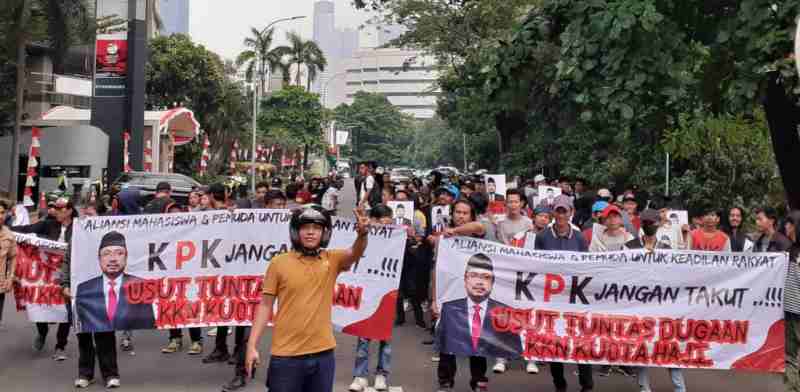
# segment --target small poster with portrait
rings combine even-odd
[[[505,202],[505,195],[507,190],[506,181],[506,174],[495,174],[493,175],[486,175],[484,181],[486,191],[487,199],[490,204],[497,201],[501,202]]]
[[[670,225],[675,226],[682,227],[689,224],[688,211],[684,210],[670,210],[668,213],[668,220],[670,221]]]
[[[434,205],[431,209],[431,216],[432,232],[437,233],[442,232],[445,228],[449,226],[450,220],[450,205],[444,206]]]
[[[388,207],[392,210],[393,214],[393,224],[401,226],[409,227],[413,225],[414,211],[414,205],[413,201],[388,201]]]
[[[547,186],[538,186],[538,197],[534,198],[535,205],[534,207],[544,206],[548,207],[552,209],[555,203],[555,200],[557,196],[561,195],[561,188],[557,187]]]

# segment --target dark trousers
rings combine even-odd
[[[70,329],[70,323],[58,323],[57,336],[57,340],[55,348],[63,350],[66,347]],[[49,330],[49,323],[37,322],[36,327],[40,336],[44,339],[47,337]]]
[[[2,321],[3,317],[3,313],[5,297],[5,293],[1,293],[3,294],[0,294],[0,322]]]
[[[249,327],[241,326],[236,326],[234,333],[234,355],[237,351],[244,350],[245,339],[249,336]],[[224,351],[228,352],[227,340],[228,326],[217,327],[217,334],[215,340],[215,350]]]
[[[437,370],[437,374],[440,387],[449,388],[453,388],[455,383],[455,378],[457,370],[457,361],[455,355],[451,354],[440,353],[440,359]],[[478,382],[488,382],[486,375],[488,366],[486,357],[469,356],[470,372],[470,387],[474,388]]]
[[[189,328],[190,338],[192,342],[202,342],[202,332],[201,328]],[[169,339],[182,339],[183,334],[182,333],[182,329],[178,328],[179,329],[169,329]]]
[[[558,391],[566,390],[568,385],[564,373],[564,363],[549,363],[549,365],[554,385]],[[579,381],[582,389],[592,389],[594,385],[593,382],[592,369],[592,365],[578,365]]]
[[[117,360],[116,341],[114,331],[109,332],[87,333],[77,333],[79,349],[79,377],[90,380],[94,378],[95,362],[96,357],[102,377],[106,380],[110,378],[118,378],[119,374]]]
[[[266,386],[270,392],[332,392],[335,373],[335,359],[333,349],[319,353],[292,357],[271,356],[268,370]]]
[[[244,327],[236,327],[235,333],[236,345],[234,351],[234,356],[236,361],[235,370],[235,376],[247,377],[245,365],[246,359],[246,348],[251,329],[248,325]],[[255,367],[253,371],[255,372]]]

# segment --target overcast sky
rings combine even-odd
[[[303,15],[307,18],[294,21],[281,22],[276,29],[276,45],[284,44],[287,30],[299,32],[304,38],[311,39],[313,31],[313,5],[318,0],[190,0],[190,34],[193,40],[226,58],[233,59],[244,49],[242,42],[249,33],[251,26],[261,29],[275,19]],[[351,4],[351,0],[333,0],[335,4],[336,28],[348,27],[357,28],[370,16],[364,11],[356,10]]]

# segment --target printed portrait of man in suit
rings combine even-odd
[[[497,192],[497,187],[495,179],[492,177],[488,177],[486,181],[486,191],[489,202],[499,201],[505,201],[505,196]]]
[[[492,260],[484,254],[479,253],[470,257],[466,265],[464,279],[466,297],[443,303],[441,309],[441,318],[437,330],[437,338],[442,352],[470,356],[478,356],[508,358],[520,357],[522,351],[521,339],[518,334],[495,331],[492,324],[491,315],[493,309],[507,306],[490,298],[495,280]]]
[[[396,204],[394,211],[394,223],[398,225],[407,226],[411,226],[412,222],[406,217],[406,210],[404,204]]]
[[[121,233],[113,231],[103,235],[98,251],[99,264],[102,274],[99,276],[81,283],[77,286],[76,301],[76,308],[81,332],[96,332],[116,330],[147,329],[154,328],[155,324],[152,304],[130,304],[126,294],[125,285],[142,279],[126,273],[128,253],[125,238]]]

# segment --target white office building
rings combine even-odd
[[[438,74],[434,59],[419,52],[395,48],[360,48],[351,59],[344,60],[338,80],[331,80],[331,85],[327,87],[331,94],[327,97],[326,107],[334,107],[341,103],[351,104],[356,91],[364,91],[381,94],[387,97],[389,101],[403,112],[413,115],[417,119],[431,118],[435,115],[437,98],[441,90],[435,85]],[[344,84],[343,89],[338,88],[337,84]],[[343,94],[337,92],[343,90]]]

